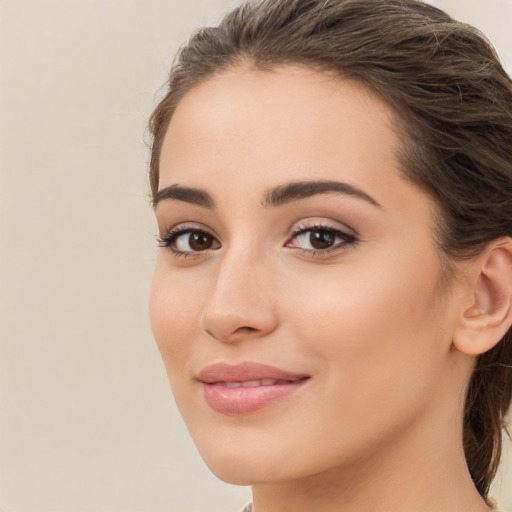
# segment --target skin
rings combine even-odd
[[[385,104],[360,85],[294,66],[267,71],[239,67],[211,78],[188,92],[173,115],[162,149],[160,165],[160,191],[177,184],[206,191],[215,205],[190,203],[190,197],[159,200],[155,210],[161,238],[176,228],[201,230],[212,236],[210,249],[192,251],[186,232],[172,246],[159,248],[151,293],[151,323],[180,411],[203,458],[215,474],[229,482],[253,486],[255,512],[326,511],[462,512],[489,510],[472,485],[462,450],[461,405],[474,359],[453,347],[452,339],[471,297],[465,279],[446,281],[433,233],[434,206],[428,195],[402,178],[395,153],[400,139],[394,131],[394,114]],[[212,410],[205,401],[197,373],[211,363],[254,361],[309,375],[307,383],[287,398],[251,414],[225,415]],[[341,192],[322,193],[270,207],[265,201],[269,190],[293,181],[341,181],[367,194],[373,201]],[[309,228],[324,236],[326,227],[349,235],[336,237],[330,252],[314,251],[307,231],[297,236],[295,232]],[[187,255],[176,255],[172,249],[186,250]]]

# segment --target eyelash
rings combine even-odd
[[[347,249],[356,245],[359,240],[354,236],[332,226],[318,223],[313,225],[305,227],[297,226],[289,239],[284,246],[289,247],[294,247],[289,245],[300,236],[310,232],[320,232],[327,233],[343,241],[325,249],[307,249],[296,246],[296,249],[311,256],[319,256],[340,250]],[[206,230],[196,227],[177,226],[164,236],[158,238],[158,246],[170,249],[174,256],[184,258],[198,256],[203,252],[207,252],[210,250],[216,250],[218,247],[201,251],[184,251],[177,249],[173,245],[177,240],[181,236],[192,233],[209,237],[217,240],[215,236],[210,233]]]
[[[168,248],[172,252],[174,256],[183,258],[192,257],[198,255],[202,252],[207,252],[205,251],[183,251],[175,248],[173,245],[177,240],[181,236],[194,233],[194,234],[205,235],[215,239],[214,235],[203,229],[194,226],[188,227],[181,225],[174,228],[165,235],[157,239],[159,247]]]
[[[325,249],[306,249],[298,247],[296,248],[303,253],[314,256],[319,256],[346,249],[353,247],[357,244],[358,240],[354,235],[345,232],[332,226],[319,223],[311,226],[306,226],[304,227],[298,226],[291,236],[290,241],[296,240],[299,236],[307,233],[320,232],[327,233],[343,241],[337,243],[332,246]],[[288,247],[289,242],[287,242]]]

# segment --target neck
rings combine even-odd
[[[464,455],[460,429],[453,428],[453,415],[449,415],[451,422],[424,421],[409,430],[406,436],[397,434],[394,439],[388,439],[372,452],[367,454],[359,460],[344,464],[330,470],[291,481],[258,484],[253,486],[254,512],[364,512],[412,512],[489,512],[489,508],[476,490],[469,474]]]

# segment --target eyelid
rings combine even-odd
[[[297,235],[300,231],[304,231],[316,229],[325,229],[334,231],[338,231],[346,235],[359,239],[360,235],[358,231],[349,225],[343,222],[329,218],[317,216],[305,218],[294,223],[290,230],[290,236]]]
[[[160,236],[164,237],[170,233],[182,231],[186,231],[188,229],[210,232],[212,231],[211,229],[199,222],[186,221],[184,222],[179,222],[175,224],[168,228],[164,227],[160,229]]]
[[[317,220],[309,219],[313,222],[309,225],[305,224],[297,224],[292,228],[292,232],[286,241],[285,246],[295,250],[298,250],[310,256],[317,256],[344,251],[355,246],[360,240],[354,229],[349,227],[344,224],[343,227],[339,227],[339,223],[325,219]],[[316,231],[324,231],[332,234],[342,240],[334,245],[323,249],[317,248],[305,249],[307,248],[292,245],[292,242],[308,232],[313,232]]]

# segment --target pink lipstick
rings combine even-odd
[[[224,363],[217,363],[206,367],[198,375],[198,380],[203,383],[204,396],[207,403],[212,409],[220,413],[234,415],[254,412],[290,395],[302,386],[309,379],[309,375],[291,373],[287,371],[274,367],[252,362],[245,362],[235,365],[231,365]]]

